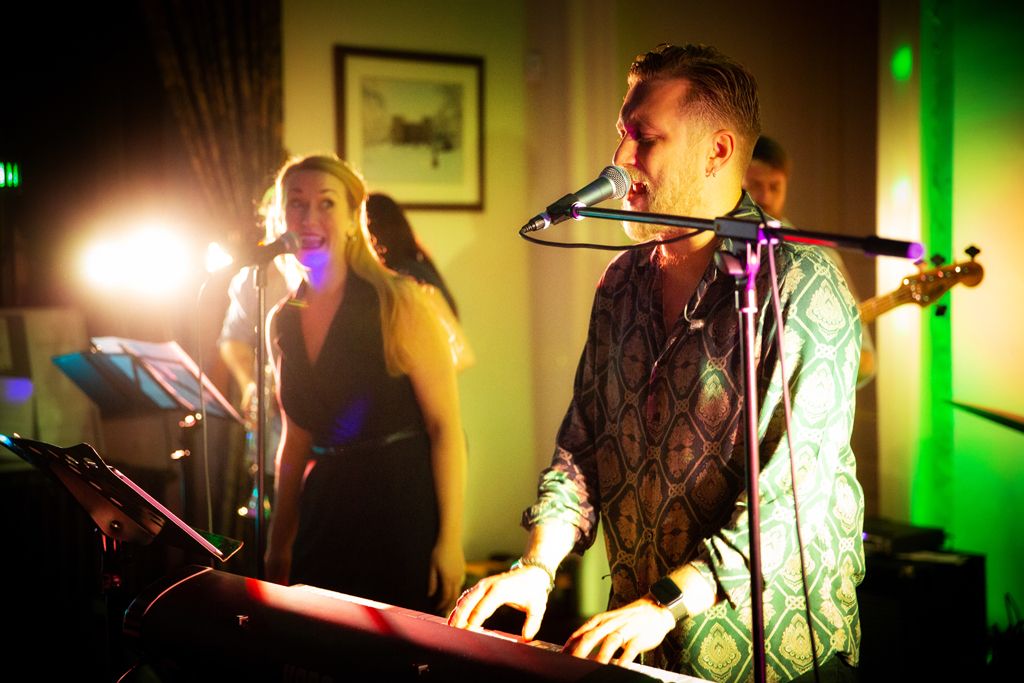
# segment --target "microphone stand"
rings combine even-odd
[[[266,382],[266,348],[265,335],[267,268],[273,265],[256,264],[254,268],[258,295],[257,307],[258,311],[256,329],[257,336],[256,351],[256,401],[257,405],[256,430],[256,479],[255,486],[257,494],[254,529],[256,554],[256,578],[261,580],[265,579],[263,519],[265,500],[265,490],[266,410],[265,400]]]
[[[748,500],[748,511],[753,653],[755,682],[762,683],[766,680],[766,659],[764,638],[763,579],[761,567],[760,520],[758,477],[760,466],[755,346],[758,305],[756,294],[756,278],[760,268],[759,247],[764,244],[770,247],[781,240],[826,246],[859,249],[868,254],[881,254],[916,259],[924,252],[921,244],[871,236],[859,238],[781,228],[776,220],[766,224],[757,220],[722,217],[711,220],[650,213],[608,209],[592,209],[577,203],[570,211],[573,218],[588,217],[665,225],[705,231],[712,230],[720,237],[732,239],[731,253],[716,252],[716,264],[735,279],[736,303],[741,332],[739,342],[744,365],[744,413],[746,429],[746,489]]]

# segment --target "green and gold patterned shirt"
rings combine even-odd
[[[748,517],[746,507],[742,367],[733,279],[710,264],[694,294],[667,335],[663,321],[658,258],[651,248],[619,255],[606,270],[596,293],[586,345],[577,371],[572,402],[559,432],[552,464],[541,476],[539,500],[522,517],[526,527],[556,519],[576,525],[578,553],[591,546],[600,514],[611,572],[610,610],[644,596],[651,584],[678,566],[691,562],[718,591],[720,599],[710,610],[682,621],[644,661],[650,665],[718,681],[752,680]],[[819,663],[836,654],[850,664],[857,664],[860,632],[855,588],[865,574],[862,541],[863,497],[850,444],[861,334],[856,305],[833,261],[818,248],[783,242],[775,250],[785,334],[785,366],[792,397],[792,444],[796,456],[797,491]],[[757,289],[759,305],[756,348],[759,401],[761,539],[768,681],[789,680],[812,668],[794,520],[794,507],[767,257],[763,254]],[[756,207],[745,194],[732,216],[753,218]]]

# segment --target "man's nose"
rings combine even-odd
[[[617,146],[613,155],[613,164],[620,166],[636,166],[635,161],[636,143],[627,136],[625,136],[620,141]]]

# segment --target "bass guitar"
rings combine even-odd
[[[954,286],[961,283],[969,287],[977,286],[983,280],[984,268],[973,259],[979,251],[972,247],[967,250],[971,260],[941,266],[906,277],[902,281],[900,287],[889,293],[868,299],[860,303],[858,307],[862,323],[867,324],[872,322],[879,316],[898,306],[914,303],[926,307],[936,302],[940,297]]]

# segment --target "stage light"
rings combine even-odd
[[[901,44],[894,52],[890,61],[890,70],[895,81],[900,82],[908,82],[913,74],[913,50],[911,46],[906,44]]]
[[[233,257],[222,247],[215,242],[208,245],[206,253],[206,272],[211,273],[216,272],[225,268],[233,263]]]
[[[6,188],[11,189],[19,187],[21,185],[19,163],[0,160],[0,188]]]
[[[95,243],[85,252],[82,265],[85,278],[94,285],[104,290],[155,295],[173,292],[183,285],[194,269],[187,245],[175,232],[165,228],[155,226]]]

